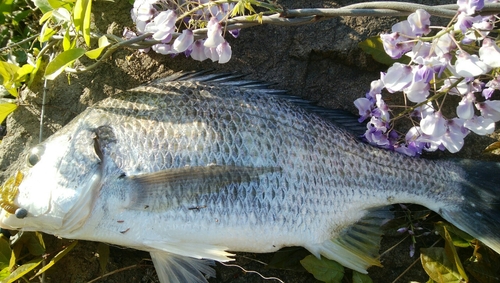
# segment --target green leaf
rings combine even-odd
[[[70,28],[66,29],[63,39],[63,50],[66,51],[72,48],[72,44],[70,34]]]
[[[19,83],[24,82],[26,81],[26,77],[32,73],[36,67],[29,64],[25,64],[20,68],[19,68],[15,75],[14,81]]]
[[[12,273],[10,273],[10,269],[8,266],[0,270],[0,280],[4,280],[6,278]]]
[[[11,253],[10,245],[8,240],[1,234],[0,235],[0,280],[2,280],[10,275],[10,270],[9,265]]]
[[[90,30],[91,10],[92,0],[76,0],[73,13],[74,17],[74,23],[76,31],[82,31],[87,46],[90,46]]]
[[[36,232],[23,232],[23,233],[19,239],[19,240],[15,242],[14,246],[19,245],[26,247],[27,247],[31,255],[38,256],[45,254],[45,249],[44,245],[43,240],[40,239],[40,233]]]
[[[363,274],[356,271],[353,271],[353,283],[373,283],[372,279],[367,275],[369,274]]]
[[[12,95],[16,97],[18,96],[17,91],[15,83],[16,72],[17,73],[20,67],[16,65],[8,62],[0,61],[0,75],[2,78],[2,83],[6,90]]]
[[[425,248],[421,249],[421,258],[422,266],[426,272],[431,278],[433,280],[440,283],[461,283],[463,279],[453,261],[449,259],[444,248],[435,247],[431,248]]]
[[[17,105],[13,103],[1,103],[0,106],[0,123],[4,121],[8,115],[14,111],[16,108],[17,110]]]
[[[47,0],[50,5],[53,9],[57,9],[58,8],[63,7],[69,10],[71,1],[59,0]]]
[[[301,270],[305,271],[303,267],[299,261],[303,259],[311,253],[304,248],[300,247],[287,247],[282,249],[281,249],[275,253],[270,262],[268,263],[267,267],[272,268],[284,269],[289,270]]]
[[[35,6],[39,8],[41,12],[45,14],[46,13],[52,10],[54,10],[53,9],[47,0],[33,0],[33,2],[35,5]]]
[[[15,281],[23,276],[35,268],[43,261],[43,257],[39,257],[26,263],[22,265],[13,272],[6,278],[1,282],[3,283],[11,283]]]
[[[6,266],[8,266],[10,259],[11,253],[10,244],[3,234],[0,234],[0,264],[4,264],[5,262]]]
[[[42,27],[39,38],[39,41],[42,43],[47,41],[57,32],[50,27],[49,26],[49,22],[45,22],[45,23]]]
[[[43,14],[39,21],[39,24],[42,24],[43,23],[52,17],[53,14],[53,10],[51,10]]]
[[[366,53],[372,55],[373,59],[383,64],[387,65],[391,65],[395,62],[406,64],[410,62],[410,57],[404,56],[399,59],[393,59],[385,52],[382,41],[381,42],[380,36],[375,36],[367,39],[359,43],[359,47]]]
[[[437,232],[445,239],[446,239],[446,235],[445,230],[448,232],[450,237],[453,244],[454,245],[458,247],[469,247],[471,246],[471,242],[474,241],[474,237],[471,236],[461,230],[450,224],[445,222],[439,221],[434,226]]]
[[[1,1],[0,2],[0,12],[4,14],[7,14],[12,13],[13,3],[15,1],[11,0],[3,0]]]
[[[110,44],[106,36],[101,36],[103,37],[100,37],[98,42],[100,47],[86,52],[85,55],[91,59],[96,59],[100,56],[102,52],[106,47],[110,45]]]
[[[468,282],[468,277],[464,270],[463,266],[461,262],[457,252],[450,235],[446,227],[442,227],[444,228],[445,242],[445,251],[447,255],[454,264],[460,275],[460,276]]]
[[[63,52],[56,56],[52,61],[48,63],[44,75],[46,79],[51,80],[55,79],[59,74],[63,72],[66,67],[85,54],[85,49],[81,48],[74,48],[76,49],[71,49]]]
[[[52,258],[49,263],[48,263],[37,272],[30,280],[40,275],[51,267],[62,258],[75,247],[78,242],[76,239],[75,241],[71,242],[71,244],[66,247]]]
[[[97,249],[98,258],[101,270],[103,274],[106,273],[106,267],[109,260],[109,255],[110,251],[109,249],[109,245],[103,243],[99,243]]]
[[[309,255],[300,261],[303,266],[308,272],[312,273],[314,277],[318,280],[329,283],[340,283],[344,275],[344,267],[338,263],[334,261],[327,259],[323,257],[319,259],[313,255]]]
[[[85,11],[83,22],[83,28],[82,32],[83,32],[84,39],[88,47],[89,46],[90,48],[90,30],[91,18],[91,14],[92,0],[88,0],[87,3],[87,5]]]

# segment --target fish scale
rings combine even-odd
[[[428,207],[499,252],[500,219],[498,190],[498,164],[469,161],[432,161],[409,157],[365,144],[335,122],[336,112],[327,119],[328,111],[305,105],[304,101],[269,90],[259,88],[251,81],[238,84],[231,75],[218,77],[216,82],[199,74],[162,79],[106,99],[87,109],[61,130],[39,145],[45,151],[37,163],[22,169],[24,176],[13,203],[7,203],[28,210],[28,215],[22,219],[2,210],[0,226],[11,229],[36,230],[68,238],[107,242],[150,252],[161,282],[206,282],[202,274],[215,275],[208,266],[212,260],[229,261],[232,254],[227,251],[271,252],[286,246],[302,246],[318,257],[322,255],[363,273],[371,265],[379,265],[377,257],[382,225],[392,216],[386,206],[400,202],[417,203]],[[41,187],[45,194],[35,191]]]

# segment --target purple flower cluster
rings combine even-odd
[[[229,44],[222,35],[223,30],[220,22],[231,13],[234,4],[209,5],[189,15],[189,18],[178,18],[181,13],[186,12],[181,10],[169,9],[170,6],[177,7],[167,0],[136,0],[131,11],[131,16],[136,26],[137,34],[129,30],[125,30],[124,35],[127,38],[132,38],[143,34],[152,33],[151,39],[155,40],[160,42],[150,47],[154,51],[164,55],[169,54],[173,55],[183,53],[187,56],[199,61],[210,59],[214,62],[225,63],[230,60],[232,53],[231,48]],[[200,27],[193,24],[201,22],[205,23],[208,30],[206,39],[195,40],[193,29]],[[197,0],[199,5],[207,4],[210,0]],[[232,36],[236,36],[238,32],[231,32]],[[172,42],[174,34],[179,36]]]
[[[418,10],[408,16],[407,20],[394,25],[390,34],[382,34],[381,39],[387,54],[395,59],[407,56],[411,59],[409,64],[394,63],[387,71],[381,73],[380,79],[372,82],[370,90],[363,98],[357,99],[354,103],[359,110],[360,122],[368,120],[365,137],[370,143],[412,156],[419,155],[424,151],[447,150],[454,153],[462,148],[465,136],[471,131],[480,135],[491,134],[495,127],[495,122],[500,121],[500,101],[491,99],[494,91],[500,88],[500,48],[494,39],[488,37],[489,31],[493,29],[495,17],[472,16],[483,7],[485,2],[497,2],[484,0],[458,0],[458,15],[448,27],[440,27],[434,36],[430,36],[430,14],[423,10]],[[391,117],[394,113],[384,101],[382,92],[385,88],[385,93],[402,92],[407,102],[403,111],[397,117],[404,115],[410,118],[414,126],[403,136],[394,131]],[[456,109],[456,117],[446,117],[441,110],[447,95],[455,95],[461,98]],[[476,54],[469,54],[466,50],[477,50],[476,46],[481,46]],[[415,104],[409,107],[410,102]]]

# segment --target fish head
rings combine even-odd
[[[100,161],[95,152],[93,141],[94,135],[92,128],[86,123],[78,121],[69,124],[44,142],[33,147],[26,155],[25,165],[13,176],[8,179],[0,189],[0,227],[11,230],[40,231],[63,236],[66,231],[78,228],[88,216],[91,202],[95,199],[96,188],[100,186],[100,174],[99,165]]]

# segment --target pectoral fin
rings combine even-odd
[[[131,181],[135,183],[134,186],[137,190],[131,209],[142,209],[146,208],[154,210],[162,210],[169,209],[184,204],[183,202],[189,202],[200,195],[217,193],[226,186],[230,184],[241,183],[257,180],[261,175],[282,170],[277,167],[253,167],[231,166],[222,166],[215,165],[211,166],[205,166],[174,168],[152,173],[126,177]]]
[[[206,283],[207,281],[205,275],[209,277],[215,277],[215,270],[210,266],[214,266],[214,262],[210,260],[197,259],[178,255],[161,251],[153,251],[155,252],[150,252],[157,274],[161,283],[185,282],[202,283]]]

